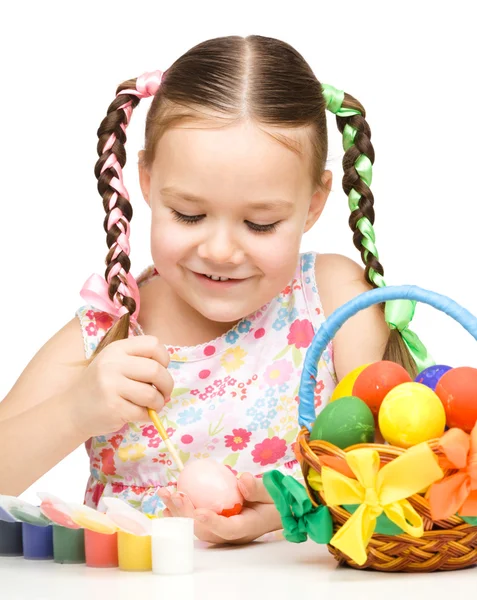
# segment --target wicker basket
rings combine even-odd
[[[392,536],[374,533],[367,547],[367,560],[365,564],[359,565],[335,547],[329,544],[328,549],[340,564],[346,564],[354,568],[387,571],[427,572],[439,570],[457,570],[477,564],[477,527],[467,523],[457,516],[434,522],[431,517],[429,504],[424,496],[416,494],[407,499],[422,518],[424,525],[424,535],[419,539],[406,534]],[[477,341],[477,319],[449,298],[414,286],[390,286],[363,293],[334,312],[318,331],[306,355],[300,387],[299,421],[302,428],[297,440],[297,450],[309,497],[314,505],[327,503],[323,493],[316,491],[309,486],[307,479],[309,469],[313,468],[316,472],[321,473],[320,457],[325,455],[343,458],[346,452],[325,441],[309,441],[310,432],[315,419],[314,398],[314,385],[316,380],[318,360],[329,342],[341,326],[354,314],[372,305],[391,300],[414,300],[428,304],[448,314],[464,327]],[[361,444],[345,449],[370,448],[378,451],[382,463],[387,463],[404,453],[405,449],[385,444]],[[335,533],[348,519],[351,514],[341,507],[329,507]],[[428,445],[439,457],[438,440],[431,440]]]

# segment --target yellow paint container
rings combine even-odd
[[[151,536],[138,536],[122,531],[118,531],[118,560],[119,568],[124,571],[148,571],[152,570]]]

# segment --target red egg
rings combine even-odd
[[[445,408],[447,425],[449,427],[456,427],[470,433],[477,420],[477,369],[470,367],[456,367],[444,373],[437,384],[435,391],[441,400]]]
[[[382,360],[371,364],[362,371],[358,376],[354,384],[352,394],[363,400],[377,417],[379,409],[384,398],[391,389],[400,384],[413,381],[411,377],[405,369],[400,365],[391,361]]]

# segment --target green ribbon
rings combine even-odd
[[[333,522],[328,507],[322,505],[314,507],[304,486],[293,477],[284,474],[276,470],[264,473],[263,482],[273,500],[276,507],[279,512],[284,530],[284,538],[291,542],[298,543],[306,541],[308,536],[315,542],[321,544],[328,544],[333,536]]]
[[[419,371],[435,364],[424,345],[415,333],[408,328],[414,314],[416,302],[409,300],[394,300],[385,303],[385,319],[390,329],[398,329]],[[322,84],[322,91],[326,104],[326,109],[339,116],[346,117],[361,113],[357,109],[342,109],[345,92],[327,84]],[[365,250],[365,260],[369,252],[379,261],[379,257],[375,242],[375,233],[372,225],[367,218],[361,218],[356,225],[363,236],[362,246]],[[372,164],[368,157],[362,153],[355,162],[355,168],[362,180],[370,187],[372,180]],[[343,147],[346,152],[354,143],[357,130],[347,123],[343,130]],[[357,209],[361,195],[353,188],[350,192],[348,198],[349,208],[351,212]],[[386,285],[382,276],[370,268],[369,275],[374,284],[378,287],[382,287]]]
[[[477,524],[477,517],[465,517],[461,515],[456,515],[459,517],[465,522],[472,525],[472,526],[476,526]]]
[[[376,518],[376,522],[375,533],[385,535],[393,536],[403,534],[404,532],[403,530],[389,519],[384,512]],[[358,509],[360,505],[342,505],[342,508],[352,514]]]
[[[411,355],[415,362],[419,372],[428,367],[435,365],[435,362],[429,354],[426,348],[417,335],[409,329],[409,325],[414,315],[416,302],[411,300],[403,299],[388,301],[385,304],[385,319],[391,329],[397,329],[400,333]]]

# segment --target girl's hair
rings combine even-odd
[[[143,161],[145,168],[152,165],[157,143],[168,128],[189,123],[213,127],[231,125],[245,119],[272,129],[264,132],[310,161],[310,173],[314,187],[320,186],[328,151],[326,113],[327,103],[322,86],[303,57],[291,45],[276,39],[253,35],[245,38],[238,36],[215,38],[196,45],[177,60],[163,74],[147,115]],[[146,94],[138,94],[139,80],[131,79],[121,84],[98,130],[98,156],[95,172],[106,215],[104,223],[109,251],[106,258],[105,278],[109,285],[108,293],[111,300],[116,297],[127,310],[104,336],[90,360],[112,341],[128,337],[131,316],[137,308],[134,298],[126,293],[128,282],[126,278],[130,270],[129,245],[123,241],[129,235],[129,225],[133,212],[127,193],[122,183],[122,169],[126,161],[125,130],[133,109]],[[371,134],[364,107],[353,97],[345,93],[341,106],[350,116],[336,116],[339,131],[351,138],[343,158],[343,189],[349,198],[351,211],[349,224],[353,232],[353,240],[365,266],[365,278],[374,288],[383,285],[383,270],[374,245],[374,199],[369,185],[371,180],[361,173],[357,159],[364,156],[370,169],[374,161],[374,150],[370,140]],[[399,332],[392,329],[383,358],[402,364],[412,376],[417,374],[417,368]],[[286,137],[273,131],[273,127],[282,128],[307,128],[311,152],[299,147]]]

